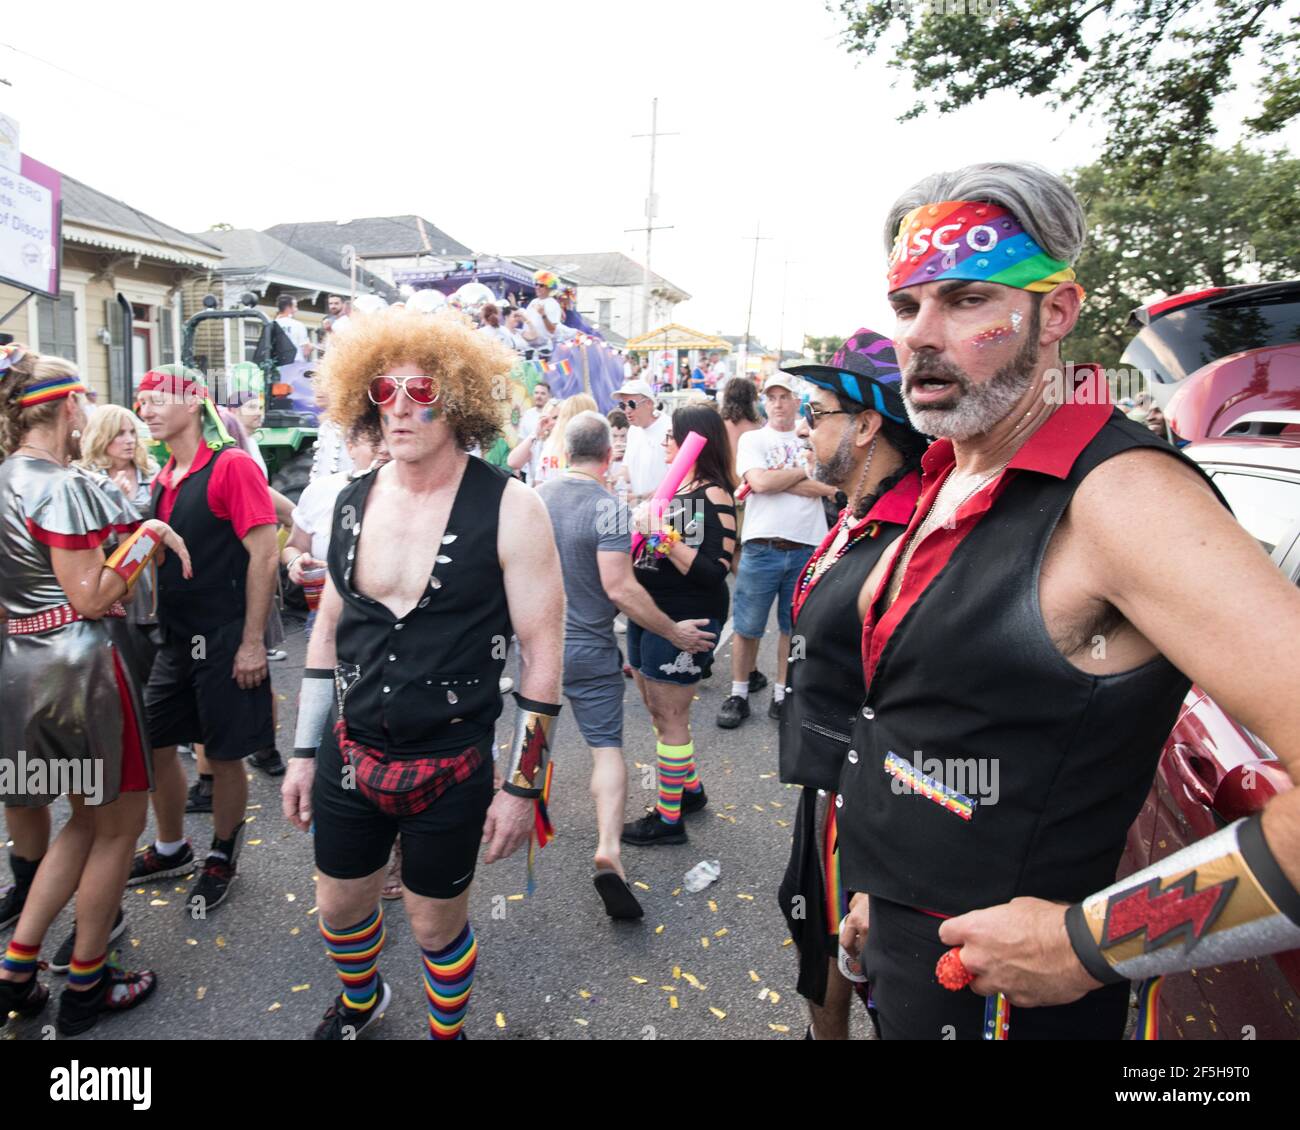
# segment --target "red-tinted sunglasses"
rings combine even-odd
[[[387,404],[397,396],[399,390],[405,391],[406,395],[416,404],[427,406],[438,402],[440,390],[433,378],[426,376],[384,376],[375,377],[370,383],[368,390],[368,396],[371,402],[377,405]]]

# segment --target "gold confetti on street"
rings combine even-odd
[[[720,1020],[725,1019],[727,1014],[722,1010],[714,1006],[710,1006],[709,1010],[714,1016]]]
[[[716,930],[713,937],[718,938],[725,936],[728,932],[728,928],[724,927]]]
[[[223,936],[218,935],[215,940],[215,945],[220,949],[224,949],[227,944]]]
[[[305,984],[296,985],[291,987],[291,991],[295,993],[307,990],[311,988],[310,983],[303,983]]]
[[[291,936],[296,936],[300,934],[300,928],[295,926],[290,931]]]
[[[495,1019],[496,1026],[500,1029],[504,1029],[506,1026],[506,1018],[504,1012],[497,1012]]]
[[[791,1029],[786,1025],[774,1023],[769,1023],[769,1028],[774,1031],[780,1033],[788,1033]]]
[[[250,839],[245,842],[250,846],[255,846],[260,845],[263,841],[260,839]]]
[[[757,972],[751,969],[749,973],[750,980],[756,983],[762,981]]]
[[[574,1018],[576,1024],[583,1026],[588,1026],[589,1022],[588,1020],[581,1018]]]
[[[718,913],[718,906],[714,900],[710,899],[707,904],[709,908],[712,913]]]
[[[199,986],[196,990],[196,1000],[201,1001],[203,1000],[206,994],[207,990],[206,986]]]
[[[191,938],[186,938],[186,945],[196,946],[199,944],[197,939]]]
[[[525,895],[521,893],[511,894],[512,895],[507,896],[507,901],[521,901],[525,899]]]
[[[647,979],[641,977],[635,976],[629,976],[631,981],[636,984],[643,984],[647,983]]]
[[[149,905],[157,907],[169,905],[169,901],[164,899],[156,898],[151,900]]]
[[[710,943],[707,937],[702,936],[700,940],[703,948],[708,948]]]
[[[662,934],[664,930],[664,926],[665,925],[661,924],[655,927],[655,934]]]
[[[591,998],[592,994],[588,990],[584,989],[579,989],[578,994],[582,999],[586,1000]]]
[[[645,891],[650,891],[651,887],[643,882],[641,881],[634,881],[633,885],[636,887]]]
[[[787,947],[793,944],[792,942],[792,938],[787,938],[780,944],[784,947]]]
[[[753,902],[755,897],[751,894],[745,893],[738,893],[736,897],[739,899]]]
[[[679,1008],[677,996],[673,995],[669,997],[669,1005],[671,1009],[675,1009]]]
[[[296,894],[286,892],[286,900],[291,903],[296,901]]]

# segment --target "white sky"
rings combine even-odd
[[[657,177],[659,207],[652,267],[695,297],[677,310],[679,320],[707,332],[743,333],[756,222],[773,239],[760,244],[752,329],[771,346],[799,347],[802,333],[848,335],[861,324],[889,332],[880,226],[895,193],[927,173],[977,160],[1030,158],[1061,171],[1093,160],[1102,134],[1095,127],[1008,97],[977,103],[955,115],[899,124],[895,118],[913,99],[880,57],[849,56],[839,45],[840,19],[819,0],[572,0],[568,4],[407,2],[262,4],[253,19],[232,14],[249,8],[140,0],[127,6],[7,3],[0,40],[62,69],[0,46],[0,108],[20,119],[23,151],[184,230],[202,231],[217,221],[261,229],[276,223],[417,212],[478,252],[511,254],[621,250],[641,261],[645,236],[623,231],[643,223],[649,143],[629,136],[649,131],[650,99],[658,95],[660,130]],[[1247,90],[1220,110],[1225,142],[1235,140],[1237,114],[1254,102]],[[1295,127],[1273,143],[1300,140]]]

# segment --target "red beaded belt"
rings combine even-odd
[[[30,616],[7,619],[6,624],[7,635],[36,634],[86,619],[69,604],[64,604]],[[126,610],[120,602],[113,604],[104,615],[111,617],[126,617]]]

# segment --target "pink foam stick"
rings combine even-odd
[[[664,504],[674,496],[693,469],[700,452],[708,442],[705,437],[695,432],[690,432],[679,447],[678,451],[651,499],[650,514],[657,521]],[[635,532],[632,542],[632,556],[636,557],[645,541],[645,536]]]

